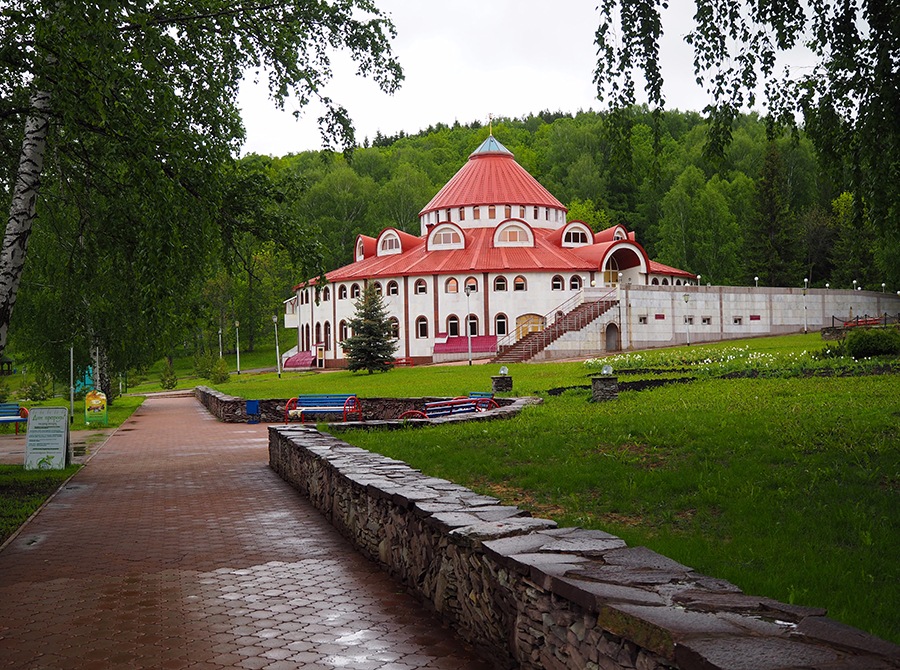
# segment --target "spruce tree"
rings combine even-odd
[[[392,335],[391,323],[381,297],[376,291],[374,283],[369,283],[355,305],[356,311],[355,317],[348,322],[353,334],[342,342],[350,371],[367,370],[369,374],[377,371],[381,372],[389,370],[394,359],[394,352],[397,345]]]

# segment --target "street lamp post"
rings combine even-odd
[[[222,331],[221,326],[218,330],[219,348],[219,352],[220,360],[223,356],[222,333]]]
[[[688,347],[691,345],[690,336],[690,321],[687,312],[688,305],[690,297],[689,294],[686,293],[682,296],[686,306],[684,321],[686,326],[687,342]]]
[[[697,286],[699,287],[701,284],[702,275],[698,274],[697,277]]]
[[[239,332],[239,321],[236,319],[234,323],[236,332],[236,351],[237,359],[236,357],[237,365],[237,373],[239,376],[241,372],[240,365],[240,355]]]
[[[806,297],[808,290],[808,278],[804,278],[803,300],[804,314],[804,334],[808,333],[807,301]]]
[[[853,280],[853,290],[856,290],[857,288],[857,280]]]
[[[756,276],[754,278],[755,283],[755,287],[758,288],[758,284],[759,278],[760,277]]]
[[[885,293],[886,283],[882,282],[881,286],[882,290],[882,293]]]
[[[281,377],[281,363],[279,342],[278,335],[278,315],[273,315],[272,319],[274,327],[275,333],[276,355],[276,367],[277,373],[279,380]]]
[[[465,323],[467,338],[468,363],[471,367],[472,364],[471,330],[470,311],[470,302],[469,300],[471,292],[471,286],[467,285],[464,290],[466,297],[466,301],[467,311]]]

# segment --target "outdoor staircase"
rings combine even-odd
[[[510,345],[499,347],[497,356],[492,359],[491,363],[514,363],[528,361],[566,333],[581,330],[607,312],[613,307],[618,304],[618,300],[608,299],[584,302],[562,316],[558,317],[548,326],[542,330],[531,332]]]

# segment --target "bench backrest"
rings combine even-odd
[[[20,416],[20,407],[18,403],[0,403],[0,417],[5,417]]]
[[[425,412],[428,417],[449,415],[453,414],[475,412],[477,408],[477,404],[475,399],[457,399],[425,403]]]
[[[348,399],[353,398],[354,402],[356,401],[356,394],[309,394],[297,396],[297,407],[343,407],[347,403]]]
[[[495,393],[491,392],[470,392],[468,395],[469,398],[475,399],[484,398],[493,399]]]

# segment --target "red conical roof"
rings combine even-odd
[[[518,205],[541,206],[563,210],[567,209],[533,177],[515,161],[513,154],[490,135],[482,145],[471,154],[468,161],[432,199],[421,212],[420,216],[436,210],[477,205]]]

